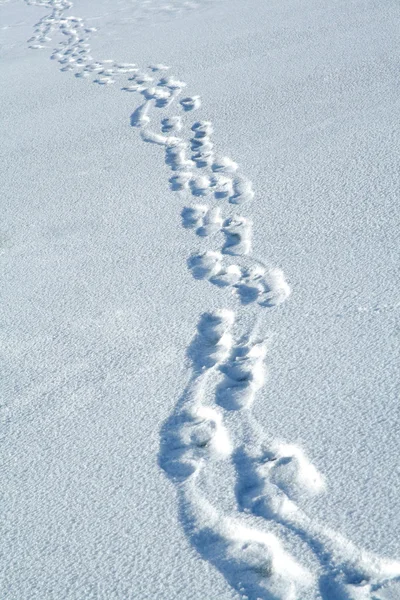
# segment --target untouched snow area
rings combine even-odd
[[[1,406],[2,492],[0,599],[8,600],[258,600],[400,600],[399,335],[399,60],[400,6],[392,0],[73,0],[0,0],[1,119],[2,402]]]

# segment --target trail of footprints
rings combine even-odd
[[[400,597],[400,563],[383,559],[360,550],[343,537],[308,516],[302,505],[306,498],[324,492],[324,479],[298,446],[268,441],[253,419],[250,411],[257,392],[264,384],[266,345],[258,339],[249,339],[235,343],[232,333],[235,322],[233,313],[225,310],[201,316],[196,336],[188,351],[192,367],[192,376],[172,415],[165,424],[161,433],[159,464],[178,488],[179,511],[184,529],[199,553],[216,567],[243,598],[251,600],[288,600],[318,598],[325,600],[387,600]],[[221,461],[233,464],[236,480],[235,493],[238,513],[226,515],[209,501],[202,490],[201,479],[205,472]],[[281,538],[293,537],[308,547],[318,566],[314,573],[303,567],[285,548]],[[232,433],[225,424],[227,412],[238,414],[243,426],[239,435],[233,427]],[[274,524],[274,531],[260,527],[259,518],[266,524]]]
[[[235,317],[231,311],[223,310],[201,316],[195,337],[188,350],[192,373],[189,383],[161,432],[159,463],[167,475],[176,484],[181,522],[190,540],[204,559],[212,563],[244,600],[307,600],[312,597],[327,600],[392,600],[400,597],[400,563],[368,555],[335,532],[309,517],[302,508],[303,498],[324,491],[324,480],[299,447],[269,442],[252,417],[251,408],[265,381],[266,343],[250,336],[234,342]],[[213,141],[213,124],[206,120],[199,120],[186,127],[185,116],[202,107],[199,95],[180,97],[187,84],[170,75],[168,66],[158,63],[141,70],[136,64],[93,59],[88,41],[95,28],[87,27],[82,19],[64,14],[73,5],[67,0],[25,0],[27,4],[48,7],[51,12],[39,21],[29,42],[31,49],[48,48],[53,34],[63,37],[50,56],[59,63],[62,71],[71,71],[78,78],[91,78],[94,83],[107,87],[121,79],[121,90],[141,95],[141,103],[131,116],[131,125],[138,129],[143,140],[164,148],[166,165],[171,169],[170,188],[193,200],[181,213],[183,227],[193,230],[200,244],[209,243],[213,246],[193,253],[188,259],[188,266],[195,279],[203,279],[236,295],[242,305],[257,302],[260,307],[273,307],[283,303],[290,294],[290,288],[281,269],[268,267],[252,256],[252,222],[235,211],[252,200],[254,193],[251,182],[239,173],[239,167],[233,160],[216,152]],[[202,481],[222,461],[232,466],[235,474],[236,513],[226,515],[207,498]],[[287,536],[308,547],[318,566],[312,574],[283,547]],[[150,128],[153,108],[161,115],[159,132]],[[179,111],[171,115],[172,107]]]
[[[151,65],[147,70],[140,69],[135,63],[119,63],[113,60],[96,61],[90,54],[89,36],[96,28],[86,26],[81,18],[63,15],[72,6],[68,0],[51,0],[45,1],[27,0],[27,3],[50,7],[53,12],[40,20],[35,29],[35,35],[29,40],[30,48],[37,49],[47,47],[54,33],[62,34],[64,38],[52,52],[51,58],[59,62],[62,71],[71,71],[79,78],[92,78],[94,83],[106,86],[116,83],[118,76],[127,79],[122,83],[121,90],[139,93],[144,100],[131,116],[131,125],[138,128],[144,141],[165,147],[165,160],[172,172],[170,184],[172,190],[190,192],[193,197],[210,201],[226,201],[229,207],[245,204],[254,198],[251,181],[238,173],[238,165],[228,157],[216,154],[212,139],[213,129],[212,123],[205,120],[192,123],[189,141],[179,136],[184,126],[181,114],[162,116],[159,133],[150,129],[150,113],[152,108],[163,109],[164,114],[177,100],[183,114],[198,109],[201,105],[200,96],[195,96],[179,98],[187,84],[169,74],[169,67],[162,64]],[[263,306],[272,306],[284,302],[290,293],[290,288],[281,270],[268,268],[258,260],[241,260],[251,255],[252,224],[248,219],[227,209],[225,216],[210,204],[202,204],[184,208],[184,226],[189,227],[191,210],[193,226],[200,238],[221,233],[226,239],[219,248],[206,249],[193,254],[188,260],[188,266],[195,278],[207,279],[214,285],[231,289],[244,305],[256,301]],[[231,257],[237,257],[236,263]]]
[[[201,316],[196,336],[188,351],[192,366],[192,377],[175,410],[161,431],[160,465],[177,486],[182,524],[199,553],[221,571],[229,583],[245,598],[297,598],[297,592],[306,588],[313,578],[284,549],[279,537],[250,526],[239,515],[234,517],[221,514],[202,493],[198,482],[209,463],[231,460],[235,452],[228,430],[224,425],[223,411],[216,403],[210,404],[206,394],[206,388],[212,377],[222,372],[226,375],[221,388],[227,391],[238,385],[236,395],[232,392],[232,408],[249,405],[262,381],[262,357],[265,353],[262,345],[235,347],[231,331],[234,321],[234,313],[225,310]],[[234,367],[237,354],[241,363]]]

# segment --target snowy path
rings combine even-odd
[[[188,350],[191,371],[188,385],[161,433],[159,464],[176,486],[179,518],[188,537],[201,556],[215,566],[242,598],[292,600],[318,596],[324,600],[387,600],[400,597],[400,563],[367,554],[337,533],[317,522],[301,508],[302,498],[324,492],[324,480],[299,447],[271,440],[255,421],[251,411],[257,393],[265,383],[265,359],[268,347],[261,334],[266,313],[287,300],[291,291],[281,268],[263,263],[255,256],[251,221],[245,214],[247,205],[256,197],[252,182],[242,174],[236,162],[218,151],[213,142],[213,124],[209,121],[195,121],[191,114],[202,105],[198,95],[184,96],[185,83],[170,74],[170,66],[157,64],[146,67],[92,58],[89,40],[94,28],[86,27],[83,20],[69,15],[72,4],[66,0],[27,1],[27,5],[44,6],[52,11],[37,23],[29,45],[33,50],[50,49],[52,59],[77,78],[86,78],[102,86],[118,84],[123,92],[140,95],[140,103],[130,117],[131,126],[138,131],[143,141],[160,147],[170,171],[169,186],[182,197],[182,224],[197,236],[199,248],[186,258],[189,271],[197,279],[222,288],[238,297],[238,311],[245,311],[247,305],[258,305],[259,316],[254,328],[238,339],[235,324],[237,316],[227,309],[200,315],[196,334]],[[226,515],[207,493],[207,479],[223,477],[224,463],[234,470],[236,510]],[[315,558],[316,570],[311,572],[297,562],[285,545],[286,538],[293,544],[306,545]],[[51,44],[54,35],[63,38],[54,50]],[[267,533],[258,527],[260,520],[272,529]]]

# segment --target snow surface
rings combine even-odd
[[[397,2],[365,0],[136,0],[26,0],[0,1],[1,177],[2,218],[0,233],[2,272],[2,494],[0,598],[8,600],[116,599],[400,600],[400,520],[398,362],[399,146],[399,52],[400,10]]]

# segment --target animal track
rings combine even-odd
[[[203,225],[203,220],[209,209],[206,205],[196,205],[192,207],[185,207],[181,212],[183,226],[186,228],[192,228],[197,229]]]
[[[170,181],[171,187],[173,191],[181,191],[189,188],[189,184],[192,178],[192,173],[183,171],[178,174],[171,177],[169,181]]]
[[[261,447],[252,454],[243,446],[235,451],[233,457],[237,474],[237,498],[240,509],[279,524],[306,543],[319,561],[321,570],[318,582],[318,587],[322,600],[349,600],[385,598],[378,591],[393,590],[396,595],[400,589],[400,563],[383,559],[369,555],[335,532],[308,517],[296,503],[306,495],[313,495],[324,490],[324,480],[300,449],[292,445],[273,444],[269,447]]]
[[[230,202],[236,204],[242,203],[247,201],[251,201],[254,197],[254,192],[252,188],[252,183],[248,180],[244,178],[240,177],[236,177],[233,182],[233,193],[230,198]]]
[[[187,144],[181,141],[166,147],[166,154],[165,161],[167,165],[169,165],[172,171],[184,171],[185,169],[189,169],[194,166],[192,161],[187,158]],[[188,186],[194,176],[191,173],[187,182]]]
[[[230,331],[234,322],[234,315],[229,311],[219,311],[215,313],[207,313],[202,316],[198,325],[197,335],[189,348],[188,353],[192,366],[193,376],[182,397],[175,412],[167,422],[163,429],[160,456],[160,464],[171,478],[186,479],[201,467],[204,456],[210,452],[218,456],[227,457],[231,452],[231,445],[226,431],[223,425],[221,414],[214,408],[205,406],[203,400],[205,385],[211,374],[218,364],[226,358],[232,345],[232,339]]]
[[[230,173],[235,173],[238,169],[238,164],[236,163],[228,157],[221,157],[221,158],[214,161],[212,167],[213,171],[217,172]]]
[[[225,363],[221,365],[220,370],[225,376],[224,380],[220,385],[217,391],[216,400],[217,404],[228,410],[239,410],[243,408],[248,408],[253,404],[256,393],[263,385],[265,376],[264,361],[266,352],[266,348],[263,343],[251,344],[247,343],[234,348],[230,357]]]
[[[290,498],[296,500],[300,499],[303,494],[313,495],[321,493],[324,489],[324,479],[300,448],[290,444],[275,444],[273,447],[272,467],[270,470],[270,478],[273,484],[283,491]]]
[[[272,268],[266,275],[265,282],[266,280],[266,291],[265,298],[263,301],[263,306],[275,306],[284,303],[291,293],[291,289],[286,279],[282,270],[278,268]]]
[[[192,125],[191,130],[194,132],[191,140],[192,158],[198,168],[210,167],[214,160],[214,152],[213,150],[214,146],[211,140],[211,136],[213,132],[213,128],[210,121],[199,121]]]
[[[289,600],[300,598],[302,594],[306,593],[312,582],[312,575],[295,561],[293,557],[284,549],[280,540],[274,535],[244,525],[238,520],[221,515],[199,494],[188,494],[189,502],[184,498],[180,502],[186,523],[186,530],[191,533],[192,542],[202,556],[220,570],[230,585],[240,593],[241,597],[251,600],[268,600],[272,599]]]
[[[311,575],[294,560],[284,549],[281,542],[276,536],[245,525],[237,518],[225,517],[204,496],[201,490],[200,475],[216,462],[230,460],[233,449],[232,442],[223,421],[223,416],[219,409],[205,404],[205,390],[212,375],[228,360],[232,345],[231,330],[234,324],[234,315],[228,311],[220,311],[216,313],[206,313],[201,317],[195,337],[188,351],[192,366],[193,375],[173,414],[164,425],[161,435],[159,463],[169,477],[177,486],[182,523],[193,544],[202,556],[220,570],[231,585],[245,597],[267,599],[273,597],[285,599],[297,598],[297,592],[308,587],[312,580]]]
[[[203,196],[207,195],[210,191],[211,183],[209,178],[205,175],[201,175],[197,176],[193,176],[190,181],[189,184],[193,195],[198,196]]]
[[[226,430],[222,424],[220,414],[211,408],[202,405],[183,411],[178,415],[169,424],[170,429],[166,432],[164,440],[165,446],[165,453],[161,461],[161,465],[171,478],[182,480],[186,479],[195,473],[205,456],[209,454],[216,458],[229,456],[232,450],[230,441]]]
[[[233,180],[229,177],[222,175],[213,175],[212,179],[214,191],[215,199],[225,199],[233,196]]]
[[[167,71],[171,68],[170,67],[159,63],[160,64],[150,65],[150,67],[149,67],[151,71],[156,72],[160,71],[163,72]]]
[[[225,311],[217,314],[204,314],[199,323],[197,334],[188,352],[193,368],[193,376],[173,415],[166,423],[160,451],[160,463],[171,479],[177,483],[182,522],[187,534],[200,554],[222,572],[226,579],[243,597],[266,600],[272,598],[301,600],[308,597],[312,587],[317,590],[322,600],[371,600],[395,597],[400,589],[400,563],[384,560],[359,550],[347,540],[309,517],[299,505],[303,498],[324,492],[324,480],[299,447],[287,444],[259,442],[259,429],[253,425],[250,408],[265,379],[264,361],[267,347],[260,341],[248,340],[235,345],[231,333],[234,322],[233,314]],[[244,525],[239,516],[225,517],[203,495],[200,475],[213,467],[216,461],[230,462],[234,467],[236,479],[236,495],[239,510],[273,523],[308,546],[321,568],[314,577],[293,559],[276,536],[259,529],[259,520],[253,525]],[[206,383],[217,370],[225,377],[215,388],[215,404],[225,410],[234,410],[247,416],[241,445],[235,445],[224,423],[224,416],[207,400],[207,409],[202,412],[199,408],[205,400]]]
[[[250,253],[251,245],[251,224],[245,217],[234,217],[227,220],[224,224],[223,231],[227,237],[222,251],[226,254],[230,254],[236,256],[246,255]]]
[[[400,565],[365,553],[335,532],[310,518],[303,506],[309,496],[324,491],[324,479],[299,447],[276,442],[261,444],[259,429],[252,420],[251,408],[265,380],[266,343],[249,337],[235,344],[232,333],[236,319],[231,311],[224,310],[202,315],[197,328],[197,333],[187,352],[192,375],[174,411],[162,428],[159,457],[160,466],[177,487],[180,520],[188,537],[201,555],[218,569],[241,596],[250,600],[306,600],[312,587],[323,600],[392,600],[400,597]],[[201,99],[196,94],[179,99],[186,84],[170,74],[170,67],[160,63],[142,69],[134,63],[120,63],[110,59],[94,60],[88,41],[96,29],[85,25],[81,18],[64,15],[72,5],[68,0],[26,0],[26,4],[48,7],[51,13],[39,19],[28,47],[37,50],[48,48],[53,36],[62,37],[50,56],[64,72],[71,72],[79,79],[90,79],[104,87],[120,82],[122,91],[139,94],[140,102],[130,117],[131,126],[138,130],[142,140],[164,149],[166,163],[172,172],[169,182],[172,189],[184,195],[204,198],[207,203],[188,206],[181,213],[184,228],[192,228],[201,239],[221,236],[220,250],[207,249],[189,256],[188,265],[194,277],[235,293],[243,306],[254,302],[265,308],[279,306],[290,296],[291,289],[281,269],[267,267],[251,255],[251,220],[232,212],[236,205],[244,205],[255,198],[252,182],[241,174],[238,163],[216,151],[213,139],[214,127],[208,119],[187,123],[190,112],[201,108]],[[218,463],[232,467],[236,481],[235,495],[238,507],[228,517],[206,497],[202,484],[211,474],[216,478]],[[308,547],[320,566],[313,576],[285,550],[281,538],[262,529],[262,522],[274,525],[276,530]],[[240,424],[240,435],[225,425],[231,418]],[[153,112],[158,114],[159,128],[152,129]],[[181,114],[170,114],[173,104]],[[182,8],[188,3],[175,0]]]
[[[220,252],[211,251],[207,251],[202,254],[194,255],[188,259],[188,263],[193,275],[196,279],[202,279],[215,277],[217,275],[222,271],[222,262],[223,258]]]
[[[163,119],[162,120],[162,130],[164,133],[175,132],[179,132],[182,128],[182,120],[179,116],[175,116],[173,117],[167,117]]]
[[[191,111],[200,108],[201,104],[201,100],[199,96],[191,96],[193,97],[189,97],[183,98],[180,102],[180,103],[182,107],[185,111]]]
[[[182,218],[184,227],[189,228],[194,228],[198,236],[206,237],[214,234],[222,230],[223,220],[221,214],[221,209],[217,207],[210,209],[209,207],[202,205],[195,205],[194,207],[184,208],[182,212]]]
[[[286,281],[283,272],[279,269],[272,269],[268,272],[262,265],[248,268],[237,265],[225,266],[223,253],[216,251],[208,250],[202,253],[192,255],[188,261],[188,267],[196,279],[207,279],[213,284],[220,287],[232,287],[244,305],[257,301],[260,306],[272,307],[281,304],[290,294],[290,287]]]

